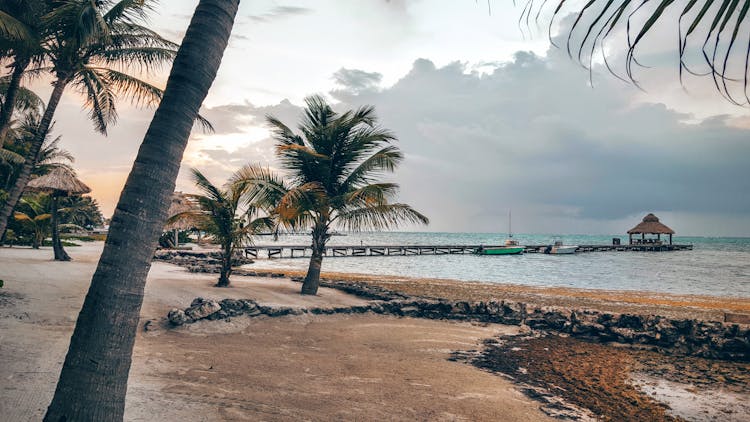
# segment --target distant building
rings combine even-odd
[[[672,245],[672,235],[676,233],[670,228],[659,221],[659,218],[652,213],[650,213],[643,218],[642,222],[627,232],[629,235],[629,242],[631,245],[636,244],[662,244],[661,235],[669,235],[669,245]],[[640,238],[633,239],[633,235],[641,234]]]

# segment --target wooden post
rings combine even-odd
[[[629,244],[632,245],[633,243],[632,234],[633,233],[629,234]]]
[[[670,232],[669,237],[669,244],[672,245],[672,235]]]
[[[178,229],[174,228],[176,229],[173,229],[174,239],[174,243],[176,249],[179,245],[179,242]]]

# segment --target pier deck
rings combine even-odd
[[[330,257],[396,256],[443,255],[470,254],[476,253],[478,249],[491,247],[500,245],[382,245],[378,246],[364,245],[332,245],[326,247],[325,256]],[[247,258],[257,258],[261,257],[274,258],[299,258],[310,257],[312,253],[311,245],[259,245],[245,247],[244,252]],[[692,250],[694,245],[683,244],[663,245],[653,244],[629,244],[625,245],[579,245],[576,251],[577,253],[592,252],[652,252],[669,251]],[[543,253],[547,245],[526,245],[523,253]]]

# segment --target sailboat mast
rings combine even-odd
[[[511,219],[511,210],[509,210],[509,222],[508,226],[509,238],[512,238],[512,234]]]

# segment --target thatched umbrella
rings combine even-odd
[[[191,197],[181,192],[174,192],[171,199],[170,207],[168,211],[168,222],[165,226],[165,230],[174,232],[174,244],[176,248],[179,244],[178,237],[179,230],[188,230],[195,227],[195,220],[189,216],[191,212],[199,210],[199,207]]]
[[[641,242],[645,241],[645,234],[656,234],[659,242],[661,234],[669,234],[669,244],[672,245],[672,235],[676,233],[670,228],[659,221],[659,218],[652,213],[650,213],[643,218],[642,222],[627,232],[630,238],[630,244],[633,244],[632,234],[641,234]]]
[[[52,198],[52,241],[54,253],[54,259],[62,261],[71,261],[70,257],[65,251],[60,240],[57,207],[58,209],[58,198],[61,196],[79,195],[91,192],[90,188],[76,177],[73,172],[63,167],[57,167],[47,174],[34,179],[28,183],[27,189],[44,192],[48,192]]]

